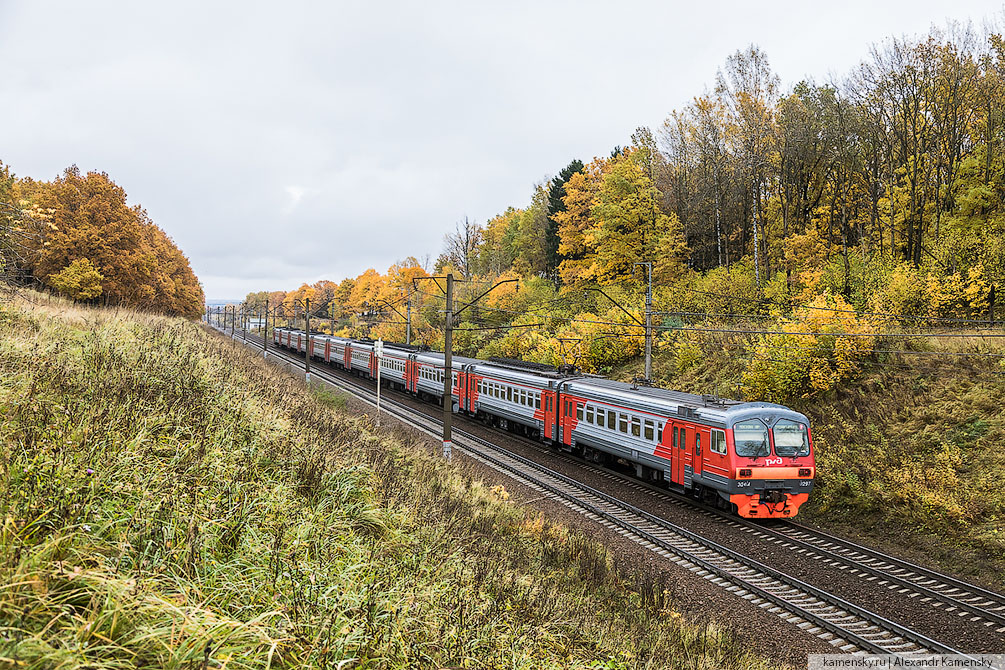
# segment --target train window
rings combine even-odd
[[[777,422],[773,428],[775,452],[777,456],[792,457],[807,456],[810,452],[807,425],[783,419]]]
[[[600,427],[605,427],[605,411],[599,408],[598,408],[596,412],[596,424]]]
[[[593,406],[586,406],[586,422],[592,424],[594,423],[594,410]]]
[[[534,394],[535,404],[535,408],[537,409],[541,409],[541,396],[538,392]]]
[[[513,400],[513,388],[508,386],[506,388],[506,400],[512,402]]]
[[[641,433],[641,419],[638,417],[633,417],[631,423],[631,434],[636,437],[640,437]]]
[[[710,450],[715,453],[724,455],[727,451],[725,433],[724,431],[713,429],[711,432],[711,439]]]
[[[626,414],[620,412],[619,417],[619,425],[618,430],[623,433],[628,433],[628,418]]]
[[[733,427],[736,456],[755,458],[762,456],[768,456],[770,452],[767,429],[764,424],[756,420],[737,423]]]
[[[662,445],[663,439],[664,424],[661,422],[657,424],[657,443]]]
[[[655,426],[653,420],[645,420],[644,437],[646,440],[651,441],[654,439],[655,430]]]
[[[607,425],[609,429],[614,430],[616,429],[616,413],[609,410],[607,414]]]
[[[675,448],[678,446],[678,431],[676,427],[671,427],[671,431],[672,447]]]

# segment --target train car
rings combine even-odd
[[[347,357],[347,369],[361,376],[368,378],[376,378],[376,358],[374,354],[373,341],[352,340]]]
[[[312,357],[329,364],[332,362],[333,355],[336,355],[333,348],[338,338],[325,334],[312,334],[311,338],[312,348]]]
[[[505,429],[516,428],[532,437],[551,440],[556,438],[554,415],[556,387],[563,377],[555,368],[516,361],[491,361],[477,363],[470,369],[467,394],[461,408],[477,416],[485,418]]]
[[[351,348],[352,340],[347,338],[339,337],[331,337],[331,353],[329,363],[342,369],[348,370],[351,364]]]
[[[411,391],[417,395],[443,402],[443,393],[445,362],[445,358],[442,353],[434,352],[419,352],[412,355],[413,367],[410,373]],[[453,412],[460,411],[468,396],[469,369],[481,362],[475,359],[453,355],[451,363],[453,376],[451,389],[454,397]]]
[[[413,352],[400,346],[384,344],[383,355],[379,360],[381,381],[402,390],[406,389],[406,373],[410,367],[410,362]]]
[[[296,333],[299,332],[289,328],[280,327],[273,330],[273,342],[283,348],[292,349],[296,342]]]
[[[792,518],[812,491],[815,468],[807,417],[778,404],[737,402],[595,378],[579,378],[562,381],[555,428],[561,444],[595,461],[620,460],[633,464],[637,476],[655,482],[661,482],[749,518]]]

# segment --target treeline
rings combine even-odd
[[[76,300],[97,301],[193,318],[201,314],[204,301],[203,291],[187,259],[174,243],[150,218],[142,207],[128,205],[125,191],[104,173],[92,172],[84,174],[75,166],[66,169],[62,175],[50,182],[15,177],[9,168],[0,164],[0,234],[6,238],[5,272],[16,279],[34,281]]]
[[[521,277],[519,284],[505,284],[465,312],[454,337],[456,350],[469,355],[518,357],[552,363],[576,362],[589,371],[608,372],[641,352],[646,262],[652,266],[657,344],[665,356],[664,380],[725,349],[741,363],[744,396],[782,400],[825,392],[878,356],[872,338],[910,330],[983,327],[994,318],[995,292],[1005,290],[1005,45],[999,35],[980,36],[963,27],[912,39],[889,40],[875,48],[845,80],[821,85],[807,80],[784,92],[764,53],[754,46],[730,56],[712,87],[655,129],[638,128],[627,145],[586,163],[575,160],[533,189],[528,205],[511,207],[484,223],[463,219],[447,237],[431,274],[451,272],[463,280],[455,294],[460,305],[501,279]],[[385,303],[403,304],[407,287],[369,269],[323,305],[323,313],[341,316],[335,327],[346,334],[401,337],[401,317]],[[438,347],[444,307],[441,290],[427,281],[412,289],[413,337]],[[363,299],[363,286],[376,286],[383,302]]]
[[[678,282],[682,272],[732,268],[750,272],[756,288],[770,297],[803,300],[830,290],[863,309],[892,272],[907,276],[913,294],[902,309],[957,312],[966,305],[926,301],[920,294],[928,284],[968,284],[972,277],[988,285],[1002,284],[1005,272],[1005,45],[999,35],[982,36],[959,27],[914,40],[891,40],[873,48],[868,58],[842,82],[818,84],[806,80],[784,92],[764,53],[753,46],[730,57],[712,89],[670,115],[659,129],[639,128],[629,145],[585,165],[575,160],[551,181],[536,187],[529,206],[509,209],[482,226],[468,222],[448,237],[439,265],[457,267],[464,274],[493,274],[511,268],[521,274],[551,277],[565,285],[622,283],[632,277],[633,262],[651,260],[659,283]]]

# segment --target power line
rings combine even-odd
[[[1005,332],[951,333],[859,333],[833,332],[806,332],[775,330],[759,330],[664,326],[655,327],[665,332],[702,332],[736,334],[761,335],[823,336],[846,337],[894,337],[915,338],[919,337],[936,338],[1005,338]],[[601,325],[610,325],[624,327],[645,328],[638,324],[596,320],[582,319],[571,317],[552,317],[570,323],[587,323]]]
[[[745,302],[751,302],[787,308],[792,310],[799,309],[807,309],[852,314],[866,316],[875,316],[903,320],[914,320],[949,323],[962,323],[989,324],[989,319],[969,319],[915,315],[901,315],[889,313],[865,311],[860,312],[853,309],[834,308],[801,304],[791,304],[781,303],[763,298],[754,298],[724,294],[706,291],[688,287],[687,290],[695,293]]]

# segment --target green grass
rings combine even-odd
[[[505,489],[487,487],[429,454],[405,433],[373,433],[368,420],[347,415],[343,395],[311,391],[247,351],[189,322],[125,312],[15,303],[0,307],[0,442],[3,456],[0,543],[0,666],[20,668],[539,668],[767,668],[775,665],[753,656],[721,625],[688,623],[677,612],[677,586],[615,562],[602,544],[508,502]]]
[[[976,577],[996,587],[1005,588],[1005,486],[1005,368],[1000,359],[898,354],[883,354],[872,362],[864,362],[851,378],[840,383],[835,390],[814,397],[798,399],[788,404],[810,416],[816,449],[817,485],[808,504],[801,508],[801,518],[843,532],[863,536],[887,547],[898,545],[954,571]],[[673,346],[666,348],[654,362],[654,374],[664,386],[700,393],[717,393],[725,397],[737,397],[745,363],[723,346],[703,346],[703,355],[683,366]],[[948,340],[922,339],[899,343],[885,342],[883,348],[902,350],[908,348],[931,352],[962,351],[1004,354],[1002,343],[977,337]],[[617,372],[622,379],[640,374],[637,361]]]

